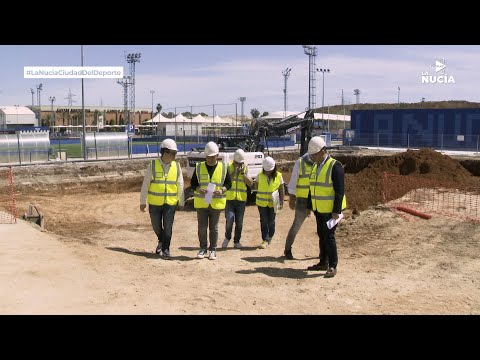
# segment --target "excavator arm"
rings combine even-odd
[[[294,131],[301,130],[301,155],[305,154],[308,143],[311,138],[314,119],[314,113],[313,109],[309,109],[305,114],[304,118],[299,118],[298,114],[289,116],[278,121],[272,122],[262,119],[254,119],[252,122],[251,128],[249,136],[252,149],[246,151],[261,151],[264,149],[259,149],[259,144],[265,143],[269,136],[281,136]]]
[[[308,143],[312,136],[312,132],[314,120],[314,113],[313,109],[308,109],[302,119],[297,116],[302,113],[292,115],[277,121],[272,122],[264,119],[253,119],[248,134],[234,137],[222,137],[218,139],[219,146],[222,151],[228,148],[237,148],[239,147],[248,152],[263,152],[265,146],[269,137],[276,136],[281,136],[301,129],[301,142],[300,155],[303,155],[306,151]]]

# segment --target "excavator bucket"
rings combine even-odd
[[[42,230],[44,229],[44,216],[42,212],[38,210],[37,206],[30,204],[29,207],[28,212],[23,215],[23,219],[26,221],[35,223],[35,224],[39,225]]]

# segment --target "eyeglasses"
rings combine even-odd
[[[175,156],[177,153],[177,151],[168,149],[166,149],[165,152],[169,154],[171,154]]]

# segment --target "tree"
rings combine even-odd
[[[41,120],[41,126],[49,127],[50,125],[50,117],[52,117],[48,114],[46,117]]]
[[[256,108],[253,109],[252,108],[250,112],[252,116],[252,118],[256,118],[255,119],[259,117],[260,115],[260,113],[258,109]]]
[[[159,103],[158,102],[156,106],[157,114],[161,112],[162,107],[163,106]]]
[[[264,113],[263,111],[262,117],[268,116],[269,114],[269,112],[265,111]]]

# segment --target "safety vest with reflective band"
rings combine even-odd
[[[272,208],[273,206],[272,193],[280,187],[280,180],[282,175],[279,171],[273,181],[273,178],[269,184],[266,176],[263,171],[258,174],[258,189],[256,195],[256,205],[263,207],[268,207]]]
[[[165,204],[170,205],[176,205],[178,201],[177,190],[177,181],[180,174],[179,165],[175,160],[171,162],[169,170],[167,174],[164,173],[164,170],[159,160],[156,159],[151,161],[150,165],[151,175],[151,179],[148,191],[147,201],[149,204],[161,206]]]
[[[329,157],[322,166],[318,175],[317,174],[318,165],[316,164],[313,166],[310,178],[310,187],[312,206],[313,210],[322,213],[331,213],[333,210],[335,193],[332,180],[332,170],[336,160],[330,157]],[[344,194],[342,202],[342,210],[346,208],[346,197]]]
[[[295,196],[298,198],[303,198],[307,199],[309,194],[310,186],[310,176],[312,169],[313,165],[308,164],[303,158],[300,158],[299,165],[299,172],[296,187],[296,192]]]
[[[227,167],[222,162],[218,162],[216,167],[213,173],[211,179],[205,162],[201,162],[196,164],[196,173],[199,184],[199,187],[207,189],[209,183],[213,183],[216,185],[214,191],[222,188],[225,180]],[[226,194],[220,195],[213,195],[211,203],[211,208],[219,210],[224,209],[226,205]],[[209,204],[204,201],[205,195],[199,193],[197,188],[194,192],[194,208],[208,208]]]
[[[230,175],[232,183],[232,187],[226,192],[226,200],[230,200],[247,201],[247,188],[242,174],[238,173],[236,177],[234,177],[235,171],[233,161],[231,161],[228,167],[228,171]]]

